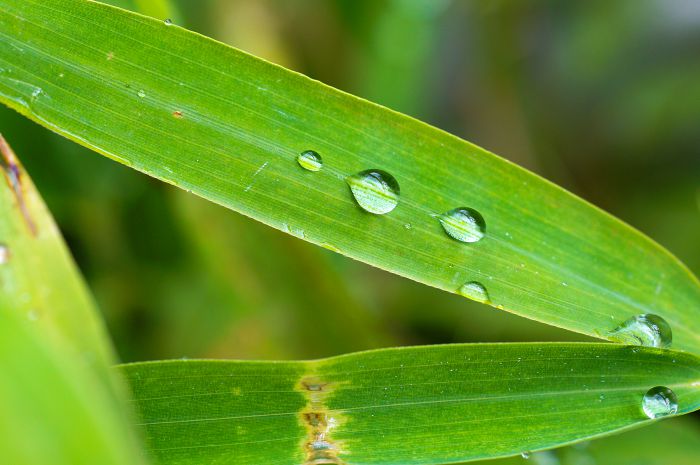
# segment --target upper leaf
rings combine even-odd
[[[673,347],[700,352],[700,286],[697,279],[673,256],[642,234],[558,187],[471,144],[415,120],[351,96],[181,28],[96,3],[79,0],[0,0],[0,30],[5,46],[0,49],[0,100],[40,123],[107,156],[280,229],[368,263],[445,290],[462,294],[543,322],[608,339],[618,326],[638,315],[656,314],[669,323],[673,333]],[[323,158],[323,168],[315,173],[298,166],[297,156],[310,149]],[[395,179],[399,187],[374,174],[382,172]],[[370,169],[364,178],[350,177]]]

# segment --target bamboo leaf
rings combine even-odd
[[[152,452],[159,464],[224,463],[233,464],[255,463],[422,464],[448,463],[512,455],[553,447],[653,422],[642,411],[642,399],[650,388],[663,384],[677,394],[679,414],[700,409],[700,358],[686,353],[606,344],[477,344],[375,350],[311,362],[168,361],[125,365],[123,369],[132,386]]]
[[[683,264],[650,239],[560,188],[479,148],[422,123],[351,96],[178,27],[93,2],[77,0],[0,0],[0,29],[5,46],[0,49],[0,100],[45,126],[122,163],[283,230],[346,255],[450,292],[458,292],[533,319],[605,339],[614,339],[613,330],[640,315],[658,315],[671,325],[674,348],[700,352],[700,283]],[[383,211],[398,200],[396,208],[384,215],[369,214],[357,205],[346,181],[359,172],[374,169],[388,173],[399,182],[400,196],[385,192],[379,180],[363,194],[380,201],[376,209]],[[321,154],[324,168],[315,173],[297,165],[297,156],[308,149]],[[456,211],[447,221],[438,215]]]
[[[63,243],[58,231],[29,177],[4,139],[0,136],[0,166],[2,173],[0,185],[0,343],[0,447],[3,463],[34,465],[53,464],[59,465],[144,463],[131,424],[130,410],[123,408],[124,386],[113,370],[114,354],[83,282]]]

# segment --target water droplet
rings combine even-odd
[[[520,454],[523,459],[529,459],[531,454],[527,451],[525,451]]]
[[[458,293],[463,296],[477,301],[483,303],[489,302],[490,300],[488,293],[486,289],[481,283],[475,281],[465,282],[458,290]]]
[[[647,417],[654,419],[676,414],[678,409],[678,400],[676,394],[669,388],[662,386],[658,386],[649,390],[644,396],[642,402],[642,408]]]
[[[168,18],[163,21],[164,25],[169,26],[173,24],[172,20],[169,18]]]
[[[373,169],[363,171],[348,177],[346,181],[350,187],[353,195],[360,207],[369,212],[375,214],[385,214],[391,212],[398,204],[400,191],[398,183],[392,175],[382,170]]]
[[[412,225],[410,223],[406,223],[405,225],[404,223],[404,228],[408,230],[412,229]]]
[[[627,320],[614,330],[609,333],[609,338],[616,342],[650,347],[665,348],[670,346],[672,342],[672,331],[670,326],[662,317],[652,314],[643,314],[631,318]]]
[[[138,90],[137,94],[138,96],[138,97],[142,98],[146,97],[146,94],[144,90]]]
[[[437,216],[445,232],[451,237],[459,241],[469,243],[477,242],[484,237],[485,231],[485,221],[479,212],[471,208],[465,207],[459,207]]]
[[[8,246],[4,244],[0,244],[0,265],[5,264],[9,261],[10,255],[10,250]]]
[[[322,158],[318,153],[312,150],[308,150],[298,154],[297,161],[301,167],[309,171],[316,172],[320,170],[323,166]]]

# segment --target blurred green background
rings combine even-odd
[[[542,1],[408,0],[180,0],[171,11],[152,10],[154,14],[344,90],[401,111],[467,139],[548,178],[632,224],[671,250],[697,274],[700,270],[700,22],[700,2],[692,0]],[[582,336],[533,322],[420,285],[306,243],[142,175],[58,137],[4,108],[0,108],[0,130],[15,148],[50,207],[103,312],[122,361],[191,357],[278,359],[312,358],[384,346],[479,341],[587,340]],[[149,1],[111,2],[142,9]]]

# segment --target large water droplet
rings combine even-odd
[[[489,302],[490,300],[488,293],[486,289],[481,283],[475,281],[465,282],[458,290],[458,293],[463,296],[483,303]]]
[[[471,208],[465,207],[459,207],[437,216],[445,232],[451,237],[459,241],[469,243],[477,242],[484,237],[485,231],[485,221],[479,212]]]
[[[392,175],[384,171],[375,169],[371,169],[349,176],[346,180],[350,188],[355,199],[361,208],[373,214],[385,214],[390,212],[398,205],[400,191],[398,182]]]
[[[10,255],[10,250],[8,246],[0,243],[0,265],[5,264],[9,261]]]
[[[309,171],[316,172],[320,170],[323,166],[322,158],[318,153],[312,150],[307,150],[298,155],[297,161],[301,167]]]
[[[609,338],[614,341],[620,343],[646,346],[650,347],[665,348],[670,346],[672,342],[672,331],[670,326],[662,317],[652,314],[642,314],[633,317],[627,320],[614,330],[609,333]]]
[[[654,419],[676,414],[678,409],[678,400],[676,394],[669,388],[662,386],[658,386],[649,390],[644,396],[642,402],[642,408],[647,417]]]

